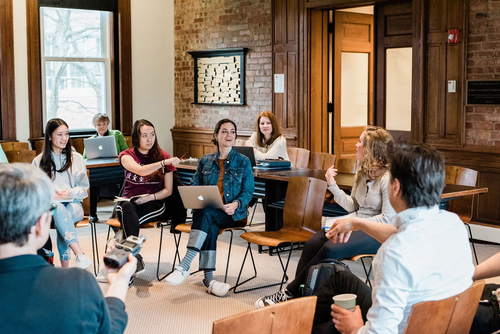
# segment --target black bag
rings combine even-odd
[[[310,296],[316,293],[323,283],[333,274],[340,271],[346,271],[350,272],[349,266],[340,261],[332,259],[328,259],[323,261],[319,264],[312,266],[309,268],[303,292],[303,296]]]

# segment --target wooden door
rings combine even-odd
[[[333,102],[334,106],[333,129],[333,141],[334,154],[338,157],[355,157],[356,152],[355,145],[365,125],[373,123],[373,15],[335,11],[335,27],[333,61]]]

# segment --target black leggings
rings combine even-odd
[[[325,232],[323,229],[318,232],[306,242],[297,266],[296,275],[294,280],[288,284],[287,288],[288,292],[295,296],[298,295],[300,285],[305,283],[309,268],[314,265],[318,264],[326,259],[334,259],[339,260],[362,254],[375,254],[381,244],[370,236],[360,230],[352,232],[348,243],[334,243],[325,237]]]
[[[371,290],[367,285],[356,276],[350,272],[344,271],[339,271],[332,275],[323,284],[315,294],[318,298],[317,301],[312,333],[317,334],[330,333],[339,333],[332,322],[331,310],[332,298],[334,295],[346,293],[352,293],[357,295],[356,302],[360,307],[363,319],[366,323],[366,316],[369,309],[372,305]]]

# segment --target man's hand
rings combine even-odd
[[[109,285],[113,284],[114,282],[121,281],[125,282],[128,287],[128,283],[131,277],[135,272],[137,268],[137,259],[134,255],[130,254],[128,256],[128,262],[123,265],[118,271],[114,271],[108,268],[108,274],[107,274]]]
[[[358,304],[353,312],[332,304],[331,307],[332,311],[331,314],[333,319],[332,320],[336,328],[340,333],[345,334],[357,333],[357,332],[364,324],[361,313],[360,306],[359,308]]]
[[[331,239],[333,243],[346,243],[349,239],[352,232],[353,231],[358,229],[355,226],[356,217],[351,217],[349,218],[339,219],[335,221],[329,231],[324,235],[329,239]]]

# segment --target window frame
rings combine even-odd
[[[13,4],[12,0],[0,0],[0,57],[1,61],[0,78],[0,139],[5,140],[16,140],[17,136],[16,125],[15,88],[14,46],[13,19]]]
[[[117,7],[113,14],[114,50],[110,50],[112,54],[111,66],[112,70],[111,79],[114,84],[114,88],[111,95],[112,117],[114,128],[122,131],[125,135],[129,135],[132,127],[132,106],[131,53],[131,11],[130,0],[117,0]],[[30,135],[30,140],[42,138],[44,129],[41,72],[40,29],[39,0],[26,0],[28,48],[28,76]],[[83,0],[55,1],[63,4],[59,7],[103,10],[97,4],[95,8],[88,8]],[[89,5],[95,5],[91,1]]]

